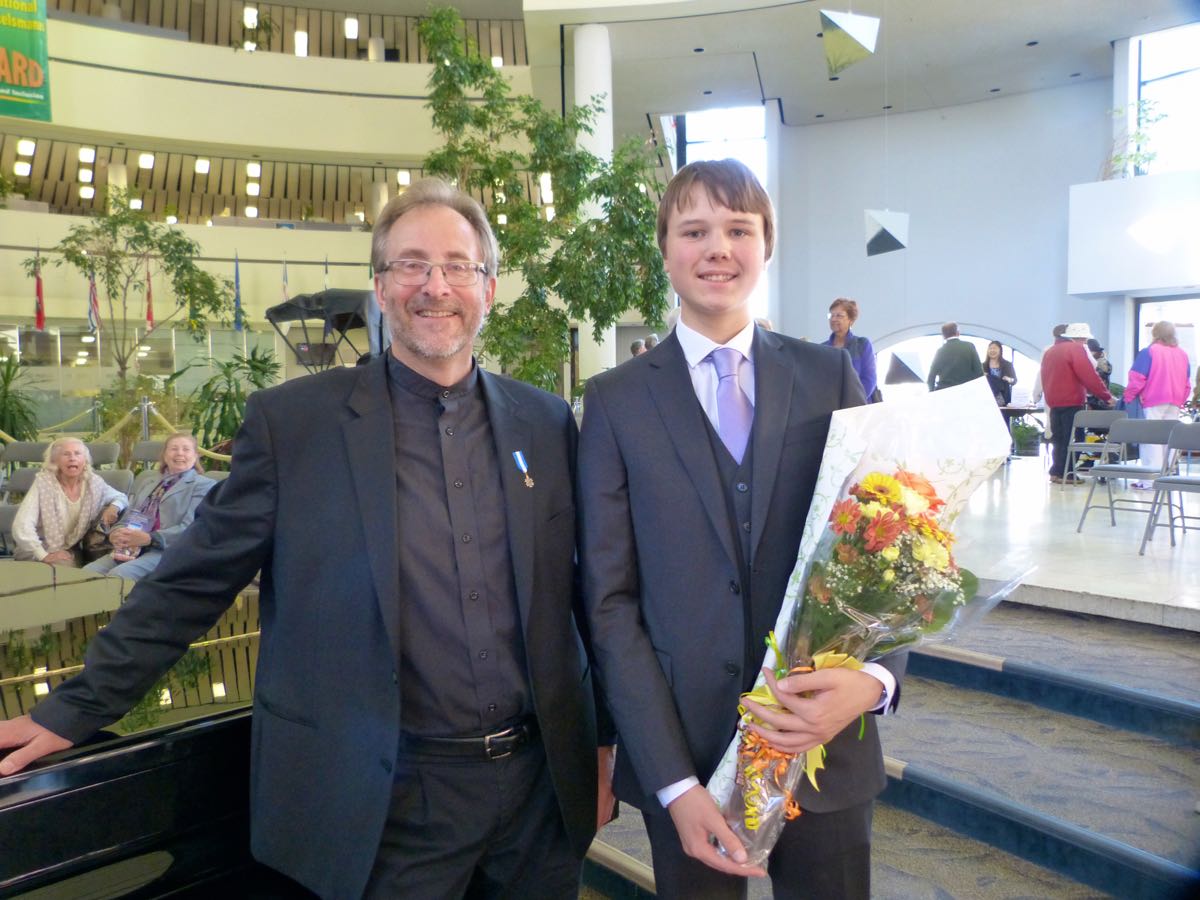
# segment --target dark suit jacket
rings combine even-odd
[[[618,735],[617,795],[649,812],[662,811],[654,792],[692,775],[706,783],[735,732],[737,699],[758,672],[744,672],[744,613],[735,542],[703,411],[695,395],[682,350],[674,333],[654,350],[588,380],[580,449],[581,557],[593,652]],[[847,352],[758,330],[754,342],[755,396],[753,439],[750,597],[760,608],[752,618],[774,624],[793,567],[819,468],[832,410],[865,403],[861,384]],[[886,784],[873,718],[868,716],[866,738],[857,741],[857,721],[831,743],[819,795],[805,786],[799,798],[803,807],[819,812],[843,808],[874,796]]]
[[[221,612],[261,568],[261,631],[252,732],[252,847],[255,857],[327,897],[359,897],[369,876],[391,799],[400,724],[398,552],[422,535],[397,535],[393,421],[383,358],[361,368],[332,370],[250,395],[245,424],[235,441],[233,470],[151,576],[137,583],[126,605],[90,644],[85,672],[56,691],[33,712],[37,722],[74,741],[117,719]],[[481,381],[503,477],[510,549],[533,698],[554,783],[572,845],[581,858],[595,830],[596,742],[590,675],[571,609],[575,593],[573,467],[577,432],[566,402],[526,385],[481,371]],[[522,449],[536,486],[527,488],[510,455]]]

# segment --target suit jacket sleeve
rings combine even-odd
[[[189,644],[213,626],[240,591],[268,561],[274,528],[277,487],[275,457],[269,425],[254,394],[249,398],[246,420],[235,442],[234,454],[238,462],[215,503],[203,504],[195,521],[151,574],[137,582],[125,604],[89,644],[83,672],[60,686],[31,712],[35,722],[76,744],[123,716],[186,651]]]
[[[590,637],[599,675],[619,735],[638,735],[638,740],[621,744],[621,753],[628,753],[643,790],[652,792],[696,774],[671,691],[641,619],[638,569],[627,474],[603,399],[593,384],[587,391],[579,457],[580,540],[585,604]]]

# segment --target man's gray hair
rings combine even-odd
[[[375,273],[381,272],[387,264],[387,240],[390,229],[402,216],[417,208],[427,206],[444,206],[458,213],[466,219],[478,237],[483,257],[481,261],[487,268],[487,274],[494,277],[499,273],[499,247],[483,207],[471,197],[438,178],[428,178],[417,181],[383,208],[373,227],[371,261]]]

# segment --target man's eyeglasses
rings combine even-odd
[[[401,259],[387,262],[381,271],[386,272],[395,286],[423,286],[429,281],[433,268],[440,268],[445,282],[449,285],[459,287],[471,286],[477,283],[481,274],[487,274],[487,266],[481,263],[462,261],[450,261],[437,263],[416,259]]]

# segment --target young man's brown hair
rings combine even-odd
[[[773,253],[775,234],[774,211],[770,198],[754,174],[739,160],[725,159],[718,161],[701,161],[689,163],[672,178],[660,201],[657,219],[657,239],[661,251],[665,252],[668,223],[672,212],[682,213],[691,199],[692,186],[700,184],[715,205],[721,205],[733,211],[762,215],[764,227],[765,259],[770,259]]]

